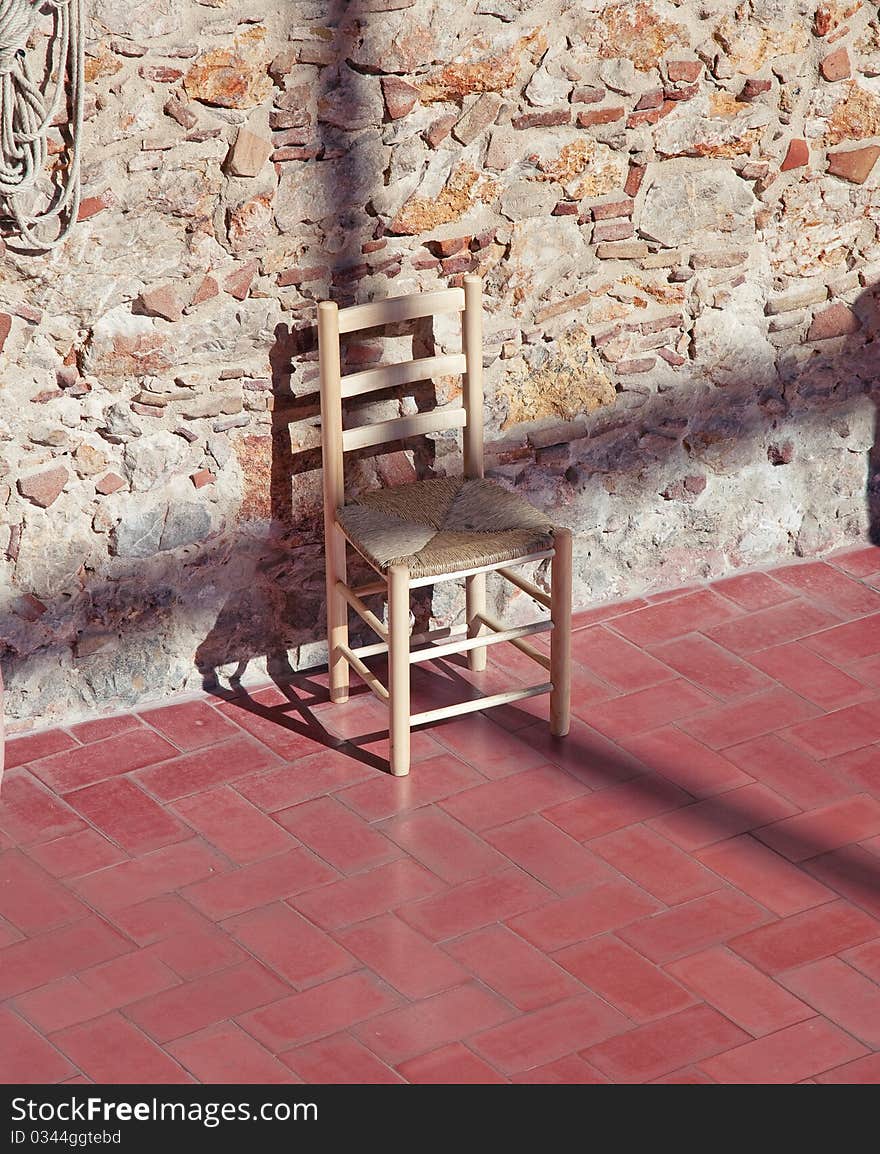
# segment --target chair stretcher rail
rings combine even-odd
[[[478,620],[496,633],[495,640],[506,640],[548,671],[551,665],[550,657],[522,639],[523,633],[517,637],[509,635],[511,631],[506,629],[504,625],[492,616],[484,613],[476,614]],[[547,620],[536,624],[538,626],[529,631],[533,633],[547,631],[553,627],[551,620]]]
[[[547,631],[550,627],[550,621],[541,621],[529,625],[505,629],[502,625],[499,631],[441,645],[430,645],[423,649],[410,653],[410,662],[414,663],[432,660],[439,657],[460,653],[508,641],[515,643],[517,639],[537,633]]]
[[[462,702],[452,705],[411,715],[411,725],[424,724],[471,712],[511,703],[550,692],[552,688],[551,683],[547,683],[527,688],[505,692]]]
[[[373,631],[386,642],[388,641],[388,629],[365,604],[357,594],[342,581],[337,580],[336,588],[346,601]]]
[[[379,679],[347,645],[339,645],[339,652],[364,681],[379,700],[387,703],[390,696],[389,691]]]
[[[544,607],[549,609],[551,604],[551,597],[529,580],[517,573],[507,568],[499,568],[498,572],[506,579],[527,594]]]

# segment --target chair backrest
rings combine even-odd
[[[344,452],[453,428],[463,428],[463,475],[468,478],[483,477],[482,301],[482,281],[477,275],[465,275],[463,288],[444,289],[406,295],[340,310],[335,302],[321,302],[318,306],[318,323],[324,487],[325,507],[334,510],[344,503]],[[419,358],[341,376],[340,334],[451,312],[462,313],[462,353]],[[435,410],[344,430],[341,401],[375,391],[426,380],[443,375],[462,375],[462,404],[451,409]]]

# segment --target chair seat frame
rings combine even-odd
[[[456,427],[462,427],[465,478],[483,477],[482,286],[479,276],[465,276],[463,288],[413,294],[340,310],[334,301],[318,304],[318,322],[321,393],[329,682],[331,701],[346,702],[352,669],[389,708],[390,766],[395,777],[409,773],[411,728],[549,693],[551,732],[556,737],[567,735],[570,723],[572,539],[570,529],[554,528],[551,548],[500,562],[428,576],[412,576],[406,565],[391,565],[383,572],[346,534],[336,514],[344,502],[344,453],[352,449]],[[549,677],[539,683],[413,714],[410,705],[410,675],[413,664],[466,652],[471,671],[485,671],[489,646],[508,642],[532,659]],[[450,311],[462,313],[462,354],[430,357],[342,376],[340,369],[340,334]],[[348,430],[342,429],[342,398],[455,372],[463,374],[463,409],[433,411]],[[410,635],[410,597],[412,589],[452,580],[465,581],[466,624]],[[486,604],[487,573],[495,572],[549,611],[549,617],[511,629],[488,614]],[[347,546],[352,546],[381,579],[359,587],[347,584]],[[348,610],[355,611],[380,639],[377,644],[349,647]],[[550,559],[549,594],[512,568],[519,565]],[[365,663],[366,658],[387,653],[389,676],[387,687]],[[387,602],[387,625],[368,608],[363,598],[383,593]],[[550,631],[550,657],[525,638]]]

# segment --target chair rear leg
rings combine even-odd
[[[553,624],[551,635],[551,658],[550,675],[552,687],[550,698],[550,727],[552,735],[560,737],[568,734],[570,723],[571,668],[571,611],[572,589],[572,537],[570,529],[559,529],[554,532],[554,553],[551,565],[551,617]]]
[[[468,637],[475,637],[480,633],[481,623],[475,619],[477,614],[485,613],[486,607],[486,573],[471,575],[465,579],[466,593],[466,614],[468,629]],[[487,649],[483,647],[468,651],[468,658],[469,668],[473,671],[484,671],[487,666]]]
[[[410,600],[409,571],[406,566],[391,566],[388,573],[389,659],[390,764],[392,774],[396,776],[408,775],[410,767]]]
[[[330,698],[332,702],[343,703],[348,700],[350,671],[348,663],[340,653],[339,646],[348,644],[348,605],[336,587],[337,581],[346,582],[346,541],[340,530],[334,527],[326,536],[326,560],[328,651]]]

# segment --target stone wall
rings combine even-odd
[[[196,686],[216,668],[256,676],[321,660],[322,591],[314,301],[331,295],[345,304],[458,281],[470,269],[485,276],[489,470],[576,530],[576,599],[580,604],[678,584],[793,554],[811,556],[868,532],[878,319],[872,292],[880,281],[880,26],[876,2],[604,0],[285,0],[90,0],[82,219],[65,245],[47,258],[4,253],[0,286],[0,645],[10,714],[22,722],[51,722]],[[453,469],[453,440],[444,436],[415,453],[401,449],[356,463],[353,484],[404,480],[429,466]],[[346,363],[361,366],[411,347],[398,335],[350,343]],[[416,346],[455,347],[449,324],[416,331]],[[360,415],[396,414],[424,401],[390,398]],[[443,404],[455,400],[455,381],[437,380],[428,389]],[[460,610],[444,591],[432,611],[444,619]]]

